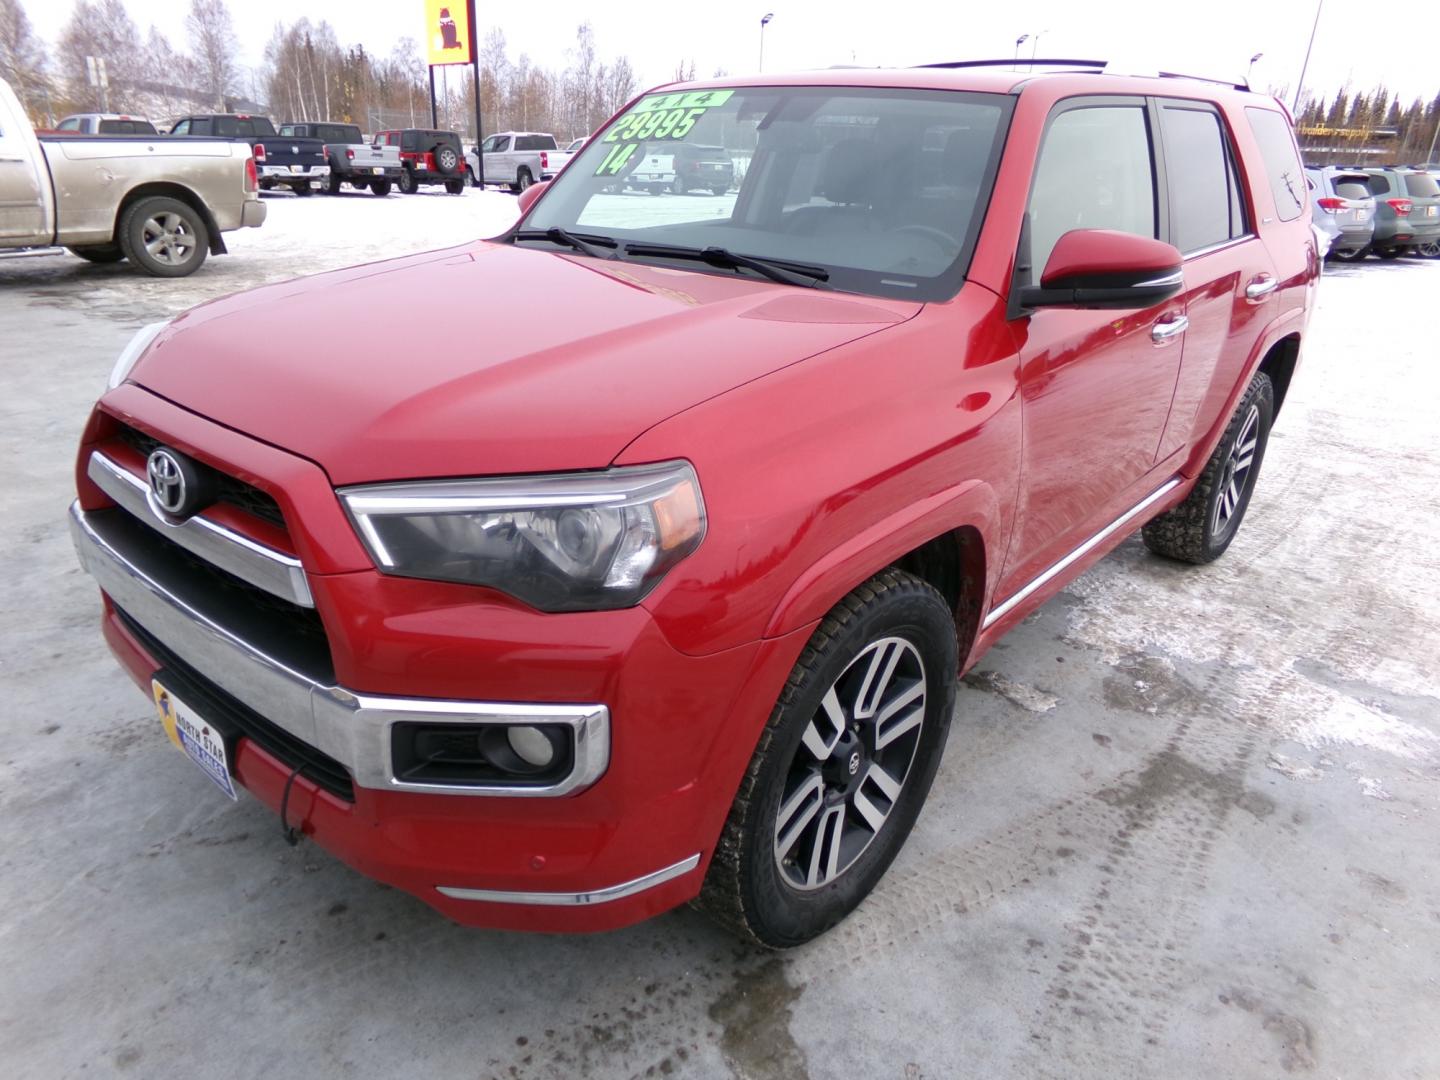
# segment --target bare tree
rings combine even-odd
[[[141,53],[139,32],[121,0],[76,0],[72,15],[62,32],[57,50],[60,72],[67,85],[67,105],[73,108],[95,110],[100,108],[104,99],[99,88],[90,85],[87,75],[87,56],[104,60],[110,85],[109,102],[113,107],[128,108],[127,99],[133,93],[140,66]]]
[[[226,107],[225,98],[236,89],[238,72],[235,57],[239,48],[230,13],[224,0],[192,0],[186,22],[187,33],[198,64],[203,88],[214,108],[224,111]]]
[[[22,105],[33,118],[51,120],[41,111],[42,103],[48,107],[47,59],[43,43],[34,33],[26,13],[17,0],[0,0],[0,77],[6,80],[15,91]]]

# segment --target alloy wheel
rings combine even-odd
[[[1221,478],[1212,521],[1212,535],[1223,536],[1236,514],[1237,509],[1240,505],[1253,464],[1258,438],[1260,412],[1258,406],[1252,404],[1242,424],[1240,432],[1231,448]]]
[[[887,637],[869,644],[833,682],[807,725],[789,768],[774,829],[774,856],[783,881],[796,890],[809,891],[824,887],[846,872],[877,837],[897,803],[910,773],[925,721],[926,673],[918,648],[902,637]]]
[[[171,266],[179,266],[188,261],[196,246],[196,238],[189,224],[181,215],[172,212],[156,215],[146,219],[142,228],[142,241],[148,254],[161,263]]]

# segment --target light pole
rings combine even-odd
[[[1246,84],[1248,89],[1250,82],[1250,77],[1254,66],[1259,60],[1263,58],[1263,52],[1258,52],[1250,58],[1247,68],[1246,79]]]
[[[774,18],[774,13],[768,13],[763,15],[760,21],[759,69],[763,73],[764,38],[766,25]]]
[[[1298,115],[1300,108],[1300,102],[1311,53],[1323,6],[1323,0],[1317,0],[1317,5],[1311,33],[1304,60],[1292,107],[1292,113]]]
[[[1030,34],[1021,34],[1015,41],[1015,50],[1012,65],[1012,70],[1018,67],[1018,56],[1021,45],[1029,39]]]

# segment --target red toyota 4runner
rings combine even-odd
[[[792,946],[834,925],[865,897],[898,853],[924,802],[946,741],[958,677],[1006,631],[1138,527],[1159,555],[1202,564],[1230,545],[1252,495],[1269,431],[1295,371],[1319,268],[1290,120],[1273,98],[1200,81],[956,65],[914,70],[825,72],[667,87],[640,97],[598,133],[503,237],[240,293],[142,331],[124,352],[83,436],[71,522],[81,558],[104,592],[103,633],[178,745],[232,798],[242,786],[279,816],[283,827],[466,923],[547,931],[618,927],[692,900],[763,944]],[[724,147],[744,165],[736,191],[717,197],[629,195],[617,181],[644,148],[666,140]],[[469,311],[480,331],[469,348],[421,350],[403,360],[335,341],[427,310]],[[248,346],[257,327],[298,347],[270,357]]]

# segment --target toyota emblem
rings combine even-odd
[[[157,509],[170,516],[178,516],[186,507],[188,494],[185,473],[177,457],[171,451],[159,447],[148,456],[146,470],[151,499]]]

